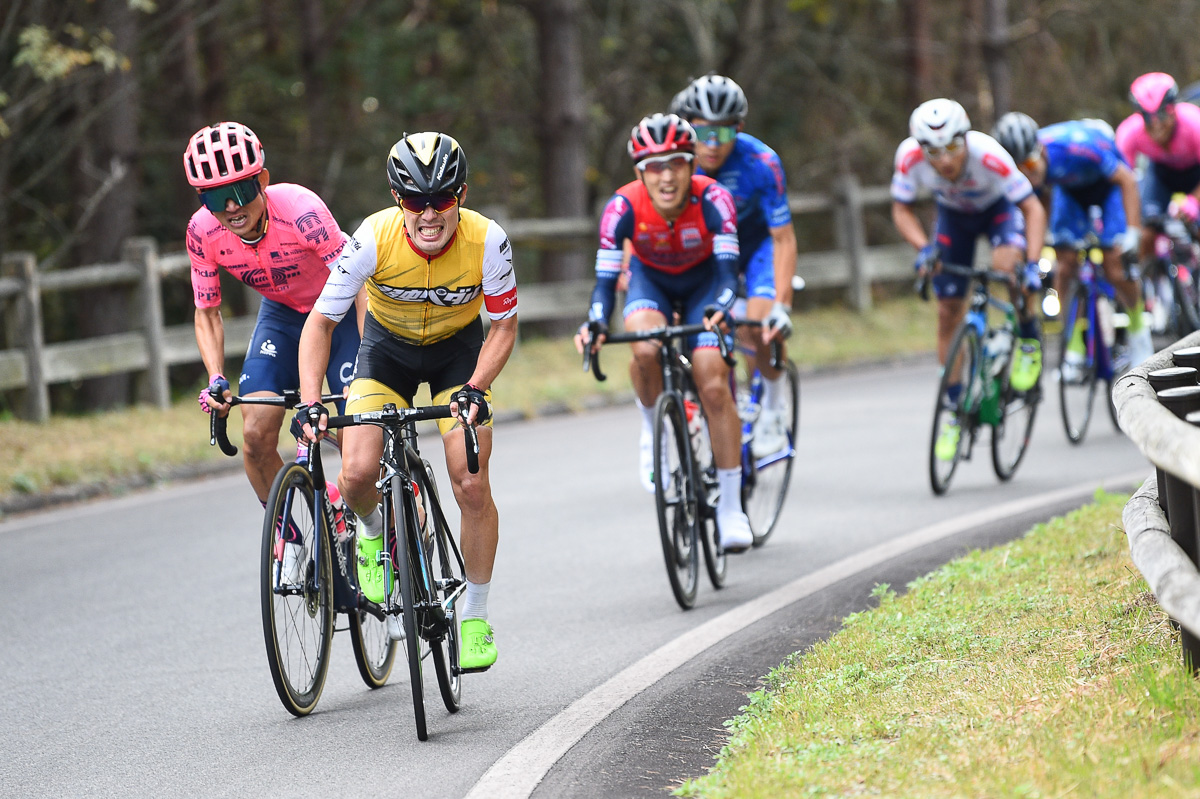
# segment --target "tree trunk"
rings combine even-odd
[[[586,150],[585,105],[583,89],[583,68],[580,35],[581,0],[539,0],[528,4],[537,26],[540,69],[540,121],[538,134],[541,147],[542,192],[546,217],[579,217],[587,214]],[[581,279],[587,276],[588,260],[586,252],[574,250],[563,252],[546,252],[542,259],[541,278],[546,281]]]
[[[993,121],[1011,109],[1012,101],[1011,71],[1007,53],[1009,43],[1008,22],[1008,0],[984,0],[984,18],[983,55],[990,88]]]
[[[929,0],[906,0],[900,4],[906,40],[906,61],[908,76],[908,104],[912,109],[931,98],[933,93],[932,40]]]
[[[77,174],[83,190],[79,197],[80,209],[100,207],[83,226],[75,251],[77,264],[112,262],[120,258],[123,241],[135,233],[138,188],[139,138],[138,134],[139,98],[136,73],[137,12],[130,9],[127,0],[105,0],[100,5],[99,18],[112,33],[114,48],[130,59],[128,69],[116,68],[99,82],[97,97],[86,98],[104,108],[85,141],[93,143],[80,149],[80,169]],[[81,334],[86,337],[100,336],[130,330],[129,319],[133,317],[127,287],[89,289],[86,302],[78,302],[77,311]],[[131,381],[127,374],[83,381],[82,396],[87,408],[104,408],[128,403]]]

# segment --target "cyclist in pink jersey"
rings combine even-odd
[[[343,248],[345,236],[321,199],[312,191],[294,184],[269,185],[264,149],[249,127],[229,121],[202,128],[191,138],[184,156],[185,171],[203,206],[192,215],[186,232],[195,305],[195,331],[201,358],[210,375],[209,385],[198,396],[203,411],[226,415],[230,406],[213,398],[210,389],[227,398],[231,394],[230,382],[224,377],[225,334],[221,314],[220,269],[259,292],[263,298],[239,379],[239,393],[249,396],[282,395],[285,389],[299,389],[298,344],[303,325]],[[285,413],[283,407],[243,405],[244,468],[257,497],[265,502],[272,480],[283,464],[278,452],[278,435]],[[336,333],[327,378],[332,391],[339,391],[349,384],[359,343],[358,315],[348,315]]]
[[[1187,204],[1195,214],[1196,198],[1200,193],[1200,107],[1178,101],[1179,90],[1173,77],[1157,71],[1140,76],[1131,84],[1131,98],[1136,112],[1121,122],[1116,131],[1116,143],[1121,154],[1131,167],[1136,166],[1138,154],[1144,155],[1149,160],[1140,180],[1144,234],[1141,238],[1140,255],[1144,260],[1152,255],[1154,239],[1153,230],[1167,214],[1171,196],[1179,192],[1191,195]]]

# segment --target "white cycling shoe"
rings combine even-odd
[[[788,445],[783,412],[779,410],[763,407],[753,427],[752,452],[758,459],[784,450]]]
[[[744,552],[753,545],[753,536],[748,518],[745,513],[740,510],[723,513],[718,512],[717,522],[720,546],[725,553],[737,553]]]
[[[280,579],[281,584],[294,586],[302,584],[303,579],[303,571],[302,548],[298,543],[285,542]]]
[[[389,639],[393,641],[402,641],[406,638],[404,629],[400,619],[397,615],[387,615],[386,620],[386,628]]]
[[[1150,328],[1144,325],[1137,333],[1131,333],[1128,337],[1130,360],[1130,366],[1136,367],[1155,354]]]
[[[655,490],[653,469],[654,470],[653,433],[643,428],[641,432],[639,444],[639,479],[647,492],[653,494]]]

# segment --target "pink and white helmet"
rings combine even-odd
[[[910,117],[909,125],[910,135],[923,145],[934,147],[945,147],[956,137],[964,134],[971,129],[970,121],[964,108],[957,102],[943,97],[927,101],[916,108]]]
[[[221,122],[201,129],[192,136],[183,157],[187,179],[190,185],[201,191],[256,175],[262,171],[265,165],[265,152],[257,136],[247,126],[233,122]]]
[[[1157,114],[1166,106],[1171,106],[1177,101],[1179,91],[1176,82],[1170,75],[1160,72],[1153,72],[1139,76],[1131,85],[1131,99],[1136,109],[1143,114]]]

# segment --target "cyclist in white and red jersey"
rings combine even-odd
[[[198,194],[202,207],[193,214],[186,231],[195,306],[195,332],[201,358],[210,375],[210,386],[199,393],[202,410],[227,415],[230,406],[211,397],[210,388],[225,398],[232,392],[224,373],[225,335],[220,309],[222,298],[219,273],[223,269],[263,296],[241,373],[239,392],[247,397],[276,395],[299,388],[298,345],[304,322],[329,276],[332,265],[341,252],[346,238],[321,198],[307,188],[292,184],[269,185],[264,148],[250,128],[235,122],[223,122],[200,129],[189,141],[183,158],[187,179]],[[285,412],[280,406],[243,405],[244,466],[250,482],[261,503],[265,501],[274,477],[283,464],[278,452],[278,436]],[[337,353],[326,376],[334,393],[349,385],[359,341],[359,329],[353,317],[337,330]]]
[[[991,136],[971,129],[969,118],[960,103],[945,98],[923,102],[910,117],[910,136],[898,147],[891,187],[893,221],[899,233],[919,252],[914,267],[921,276],[933,269],[933,287],[938,300],[938,356],[944,364],[952,335],[966,314],[968,278],[939,272],[941,263],[972,267],[977,237],[985,234],[992,244],[992,268],[1013,275],[1012,293],[1025,295],[1026,303],[1019,320],[1019,345],[1013,360],[1009,383],[1020,392],[1035,387],[1041,372],[1041,344],[1035,304],[1028,295],[1041,288],[1037,264],[1044,242],[1047,216],[1028,179],[1019,171],[1010,154]],[[912,207],[921,191],[931,192],[938,207],[934,240],[930,239]],[[947,461],[957,452],[959,430],[954,419],[940,432],[934,455]],[[946,400],[956,404],[962,385],[951,385]]]

